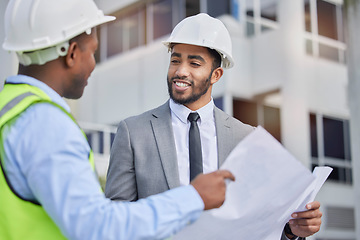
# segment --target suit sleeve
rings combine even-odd
[[[282,235],[280,240],[289,240],[286,236],[283,230]],[[296,240],[306,240],[306,238],[301,237],[297,237]]]
[[[105,196],[113,200],[130,201],[134,201],[138,200],[137,191],[135,170],[133,153],[130,138],[130,133],[125,121],[121,121],[118,128],[111,150],[110,159],[105,190]]]

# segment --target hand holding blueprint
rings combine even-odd
[[[256,130],[239,143],[220,168],[230,170],[236,178],[236,182],[229,182],[226,194],[226,199],[222,207],[204,212],[198,221],[184,229],[172,238],[176,240],[185,239],[237,239],[250,240],[254,239],[273,240],[280,239],[285,223],[289,220],[292,213],[298,211],[304,211],[307,203],[313,201],[316,195],[332,170],[330,167],[318,167],[312,173],[290,154],[283,146],[260,126]]]

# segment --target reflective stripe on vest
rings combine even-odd
[[[42,90],[36,87],[25,84],[5,84],[3,89],[0,93],[0,167],[1,165],[0,177],[0,239],[18,240],[23,239],[66,239],[62,234],[57,226],[47,214],[41,205],[27,200],[21,199],[13,190],[6,177],[3,160],[5,156],[5,152],[3,148],[3,126],[10,124],[24,111],[30,106],[37,103],[49,103],[59,108],[72,119],[76,123],[73,117],[63,108],[59,105],[51,101],[50,97],[45,94]],[[92,152],[89,152],[89,160],[94,170],[94,161]],[[86,138],[85,133],[83,133]]]

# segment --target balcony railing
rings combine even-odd
[[[87,137],[89,143],[94,153],[96,171],[100,179],[105,178],[107,171],[109,162],[111,146],[114,140],[117,127],[112,125],[99,124],[84,122],[79,122],[80,127],[83,129]]]

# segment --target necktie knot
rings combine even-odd
[[[196,121],[195,122],[200,118],[200,117],[198,113],[197,112],[193,112],[189,114],[188,119],[190,122]]]

